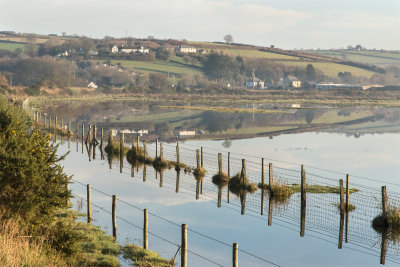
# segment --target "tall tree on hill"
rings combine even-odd
[[[231,44],[233,41],[233,36],[229,34],[228,34],[224,36],[224,39],[227,44]]]

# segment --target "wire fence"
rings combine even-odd
[[[175,190],[183,189],[198,193],[202,198],[212,201],[217,198],[231,205],[239,207],[243,210],[270,216],[275,219],[287,220],[300,225],[300,193],[296,190],[287,201],[279,202],[273,201],[266,192],[258,191],[254,193],[248,193],[236,196],[226,188],[220,188],[213,183],[211,177],[219,172],[218,159],[218,151],[211,148],[197,148],[187,144],[180,144],[179,153],[180,162],[190,166],[183,171],[192,171],[197,166],[197,149],[201,154],[201,162],[206,171],[206,175],[202,181],[179,179],[179,172],[174,178],[173,171],[169,170],[165,172],[158,173],[160,186],[164,184],[175,185]],[[311,166],[304,166],[306,174],[306,187],[312,188],[325,189],[324,193],[318,193],[311,190],[306,195],[305,230],[313,232],[322,232],[329,236],[337,238],[341,232],[341,220],[339,205],[340,200],[339,189],[339,179],[346,181],[346,174]],[[346,214],[345,225],[345,243],[353,244],[375,255],[379,255],[383,246],[377,245],[378,240],[384,238],[371,227],[372,219],[382,213],[382,192],[379,186],[374,187],[352,182],[353,176],[361,180],[383,182],[377,179],[350,175],[349,190],[350,188],[349,203],[356,208]],[[264,175],[266,185],[270,176],[276,182],[295,188],[301,184],[301,166],[292,163],[265,158],[264,168],[261,163],[262,161],[251,156],[239,154],[230,154],[224,153],[222,157],[222,169],[232,177],[243,170],[242,159],[246,158],[246,173],[250,183],[260,184]],[[109,164],[110,168],[119,168],[121,172],[146,176],[146,166],[131,166],[126,162],[110,159]],[[399,261],[399,246],[395,240],[391,240],[387,245],[386,258],[395,262]],[[163,143],[163,156],[170,161],[177,161],[177,151],[176,144]],[[388,208],[400,207],[400,193],[395,191],[388,191]],[[160,147],[156,148],[156,143],[149,143],[146,149],[149,156],[156,157],[156,150],[160,151]],[[94,157],[89,147],[88,155],[90,160]],[[100,151],[101,159],[105,159],[104,151]],[[396,183],[386,183],[396,187],[400,185]],[[273,163],[272,168],[269,169],[268,163]],[[79,150],[78,142],[75,149]],[[84,149],[82,139],[82,154]],[[382,244],[386,240],[381,240]]]

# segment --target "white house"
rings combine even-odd
[[[99,88],[98,87],[94,82],[90,82],[87,87],[95,89]]]
[[[180,45],[177,50],[178,52],[183,53],[196,53],[197,49],[195,47],[187,45]]]
[[[119,46],[115,45],[111,48],[111,52],[114,54],[118,53],[119,51],[118,47]]]
[[[263,81],[256,77],[252,78],[251,80],[247,81],[246,82],[246,88],[251,89],[264,89],[264,81]]]

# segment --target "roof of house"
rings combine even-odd
[[[289,75],[289,76],[286,77],[287,80],[292,81],[300,81],[297,77]]]

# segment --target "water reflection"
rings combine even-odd
[[[328,237],[336,235],[339,249],[343,248],[343,236],[346,243],[351,239],[352,245],[358,245],[364,249],[367,245],[369,253],[378,253],[376,247],[369,247],[372,242],[381,242],[379,253],[382,265],[386,260],[386,255],[390,255],[390,260],[396,259],[397,252],[393,246],[388,245],[386,232],[379,235],[375,235],[356,224],[360,223],[360,218],[353,218],[352,223],[357,226],[349,228],[349,213],[328,212],[324,213],[325,219],[321,219],[313,203],[315,203],[327,196],[327,201],[323,200],[321,206],[331,204],[326,202],[330,201],[334,195],[325,195],[307,194],[306,198],[308,204],[300,202],[301,198],[299,193],[295,193],[288,199],[282,201],[271,196],[269,191],[263,188],[255,192],[250,191],[242,188],[230,187],[228,182],[218,182],[211,179],[212,171],[202,176],[195,176],[195,179],[190,179],[184,178],[185,184],[190,184],[196,200],[200,198],[201,191],[205,195],[204,200],[216,200],[216,203],[219,208],[229,205],[232,207],[239,207],[241,214],[257,212],[263,217],[264,215],[264,202],[268,197],[268,218],[265,219],[270,227],[274,218],[279,221],[283,218],[300,227],[300,236],[308,235],[305,229],[309,229],[311,233],[317,229]],[[124,166],[124,157],[113,155],[106,154],[110,170],[113,164],[119,164],[120,172],[128,168],[132,177],[142,172],[143,178],[143,182],[146,182],[147,169],[147,165],[137,161],[129,162],[129,166]],[[155,171],[156,179],[160,178],[158,187],[163,188],[163,184],[171,184],[175,190],[176,194],[180,192],[181,172],[166,168],[162,168]],[[86,145],[82,144],[82,149],[84,145],[90,162],[91,156],[96,154],[93,150],[99,149],[103,156],[102,142],[99,146]],[[229,191],[234,197],[229,199]],[[201,167],[196,160],[197,167]],[[224,201],[224,194],[226,194],[226,201]],[[95,155],[92,160],[96,160]],[[311,205],[309,209],[305,207]],[[189,166],[188,169],[194,168]],[[358,205],[355,201],[354,204]]]

